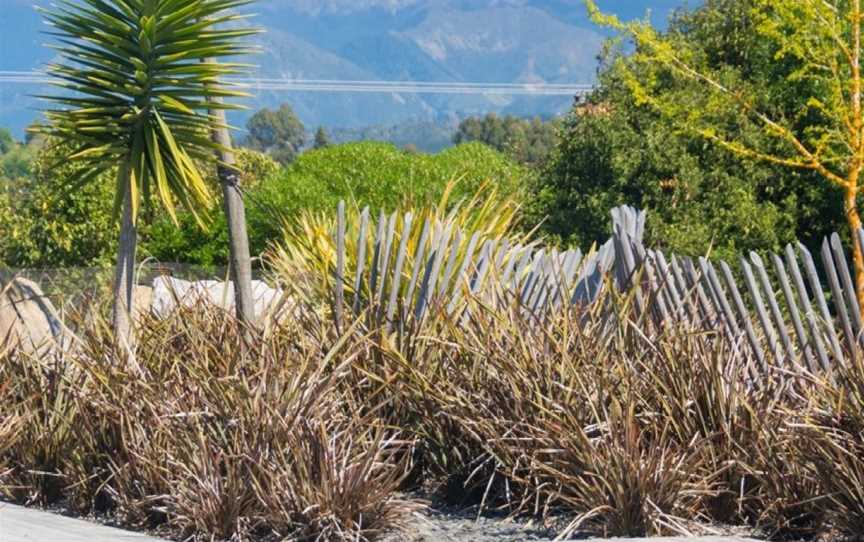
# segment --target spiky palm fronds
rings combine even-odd
[[[43,130],[73,144],[67,159],[84,162],[80,182],[85,182],[114,167],[118,167],[116,197],[117,207],[131,190],[132,216],[136,218],[141,201],[148,201],[152,192],[173,216],[176,202],[193,212],[210,199],[210,193],[194,160],[211,160],[217,146],[208,136],[216,123],[208,110],[237,108],[232,104],[215,103],[210,99],[238,97],[245,95],[219,81],[222,77],[243,72],[244,64],[211,62],[207,60],[249,53],[241,39],[258,31],[236,25],[245,18],[234,11],[251,0],[59,0],[54,8],[42,12],[47,23],[52,26],[61,60],[48,68],[61,92],[45,97],[57,107],[46,112],[50,124]]]

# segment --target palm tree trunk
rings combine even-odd
[[[231,145],[231,138],[225,123],[225,115],[222,109],[210,111],[220,125],[213,130],[212,138],[221,147],[217,155],[219,161],[218,176],[222,187],[224,206],[229,236],[230,271],[234,282],[236,318],[246,326],[248,331],[256,322],[256,318],[251,283],[252,279],[251,262],[244,204],[239,184],[239,172],[235,165],[235,158]]]
[[[122,207],[122,218],[117,257],[114,285],[114,295],[112,321],[117,345],[121,350],[127,352],[131,358],[134,354],[134,339],[132,327],[133,294],[137,236],[137,229],[134,221],[131,190],[128,189],[129,177],[127,172],[124,182],[127,187]]]

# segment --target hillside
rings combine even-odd
[[[268,31],[257,40],[264,54],[251,60],[260,66],[256,75],[269,78],[433,81],[438,82],[518,82],[591,83],[595,77],[596,59],[604,36],[588,21],[580,0],[317,0],[258,0],[252,9],[257,15],[254,21]],[[290,101],[306,125],[352,128],[407,122],[432,122],[457,116],[495,111],[524,115],[553,114],[569,107],[571,97],[517,97],[474,95],[368,94],[253,91],[255,98],[246,104],[253,109]],[[31,4],[46,4],[48,0],[3,0],[4,12],[0,21],[0,70],[35,70],[51,59],[51,52],[41,45],[48,38],[38,32],[43,28]],[[37,115],[38,103],[28,96],[41,90],[30,85],[0,86],[0,125],[10,126],[18,133]],[[607,0],[600,5],[628,17],[641,16],[651,7],[656,21],[661,23],[670,9],[682,3],[678,0]],[[237,124],[245,121],[242,114],[232,120]]]

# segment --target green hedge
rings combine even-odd
[[[333,211],[340,200],[375,209],[392,209],[406,202],[419,204],[439,202],[450,179],[459,179],[450,201],[454,203],[477,192],[485,182],[493,183],[503,195],[516,195],[521,191],[527,174],[526,170],[491,148],[479,143],[464,144],[433,155],[407,152],[387,143],[359,142],[332,146],[306,152],[288,167],[264,179],[246,192],[246,205],[252,254],[261,254],[270,241],[280,238],[282,221],[303,210]],[[179,261],[208,265],[224,263],[227,257],[227,233],[221,210],[216,209],[211,213],[214,222],[209,232],[201,232],[188,217],[182,218],[180,230],[166,220],[158,221],[147,230],[146,252],[162,261]]]
[[[524,175],[523,170],[500,153],[482,144],[472,143],[458,146],[433,155],[406,152],[386,143],[361,142],[334,146],[305,153],[293,164],[279,175],[267,180],[250,197],[267,203],[286,213],[302,209],[322,209],[334,208],[340,199],[363,205],[391,209],[405,202],[418,203],[438,202],[450,179],[461,178],[454,196],[474,195],[483,182],[491,181],[504,193],[510,194],[517,190]]]

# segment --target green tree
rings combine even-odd
[[[328,135],[326,131],[322,125],[317,130],[314,137],[313,149],[321,149],[330,145],[330,140]]]
[[[7,153],[17,144],[13,138],[11,133],[8,129],[4,128],[0,128],[0,156]]]
[[[210,103],[207,99],[243,95],[214,84],[223,75],[237,73],[240,65],[203,62],[207,59],[242,54],[245,50],[237,39],[255,32],[224,25],[239,18],[228,11],[249,2],[242,0],[138,0],[131,2],[116,0],[93,1],[82,4],[67,2],[43,14],[47,22],[53,26],[62,46],[57,47],[62,60],[48,67],[57,84],[67,91],[50,98],[58,107],[45,113],[49,123],[44,131],[71,146],[67,160],[77,160],[87,166],[77,182],[85,183],[116,167],[115,207],[120,210],[121,220],[114,290],[113,324],[119,345],[132,354],[131,314],[139,209],[153,194],[173,217],[177,201],[194,215],[211,201],[210,191],[193,159],[211,159],[218,146],[208,137],[215,124],[207,109],[225,109],[226,105]]]
[[[503,152],[506,147],[513,126],[518,120],[512,116],[500,117],[495,113],[490,113],[482,117],[470,117],[461,121],[453,138],[453,142],[457,144],[478,141]]]
[[[536,117],[529,120],[522,120],[516,127],[507,144],[505,150],[514,160],[527,165],[539,165],[545,161],[558,141],[558,121],[544,121]]]
[[[777,246],[794,238],[797,224],[792,211],[803,198],[788,194],[782,199],[767,197],[766,192],[774,186],[776,177],[773,168],[740,161],[724,151],[676,133],[671,126],[648,111],[627,104],[625,91],[619,89],[615,95],[605,94],[614,106],[576,106],[563,122],[561,141],[539,172],[528,206],[531,223],[543,222],[541,231],[565,242],[585,247],[594,242],[602,242],[609,237],[609,210],[621,204],[633,205],[648,211],[647,236],[650,244],[685,254],[702,255],[710,246],[719,256],[730,257],[743,250]]]
[[[35,151],[39,146],[38,144],[29,144],[27,145],[15,144],[4,154],[0,154],[0,178],[10,183],[15,183],[30,175],[31,165]]]
[[[281,164],[286,165],[294,160],[305,143],[305,128],[289,104],[284,103],[276,111],[266,108],[255,113],[247,123],[248,136],[246,143],[250,148],[268,153]]]
[[[1,203],[0,214],[4,216],[3,239],[0,239],[0,260],[12,267],[36,267],[40,268],[80,266],[86,267],[108,265],[116,248],[118,228],[112,212],[112,195],[114,171],[108,170],[80,187],[76,181],[84,172],[81,164],[61,160],[75,149],[74,145],[50,138],[35,152],[35,158],[28,165],[29,175],[20,179],[12,195],[7,192],[9,199]]]
[[[475,141],[481,142],[495,149],[508,154],[522,164],[538,164],[546,158],[557,141],[557,133],[555,123],[545,122],[538,118],[524,119],[512,116],[501,117],[494,113],[490,113],[482,117],[470,117],[461,121],[453,137],[453,143],[458,144]]]
[[[652,243],[690,254],[704,254],[710,245],[715,253],[729,258],[742,250],[775,248],[796,238],[811,246],[831,231],[846,230],[842,200],[833,186],[823,182],[815,171],[791,170],[783,166],[734,155],[687,129],[632,94],[628,77],[652,77],[651,67],[634,63],[616,44],[609,44],[602,59],[599,87],[584,104],[577,104],[563,122],[560,141],[538,176],[535,194],[528,203],[536,220],[546,217],[543,229],[554,236],[584,243],[607,238],[608,210],[623,203],[640,206],[651,212],[647,233]],[[677,12],[666,31],[676,36],[679,49],[704,58],[715,70],[724,72],[772,97],[771,101],[783,115],[794,115],[802,92],[787,81],[784,74],[796,69],[793,63],[776,61],[769,42],[752,28],[750,0],[709,0],[696,10]],[[730,106],[723,116],[725,125],[736,130],[739,136],[768,149],[777,142],[763,134],[760,126]],[[674,78],[660,77],[656,90],[667,95],[663,99],[698,108],[704,94],[688,85],[676,84]]]
[[[725,70],[711,63],[711,55],[689,48],[683,48],[680,32],[660,33],[645,22],[623,23],[615,17],[602,14],[592,0],[586,0],[595,21],[617,30],[635,43],[635,53],[623,63],[624,81],[638,102],[649,106],[683,130],[695,134],[743,159],[756,160],[798,172],[812,172],[824,184],[836,188],[833,196],[842,202],[846,221],[853,236],[861,226],[858,204],[864,160],[864,113],[862,109],[861,30],[864,19],[860,0],[792,0],[784,2],[753,0],[747,3],[744,22],[774,60],[776,67],[769,74],[775,82],[786,85],[786,99],[776,100],[777,96],[735,71]],[[857,295],[864,311],[864,254],[859,243],[852,243],[856,277]],[[692,98],[686,102],[673,99],[676,95],[662,90],[671,85],[679,87]],[[759,131],[742,133],[740,126],[755,126]],[[740,122],[728,123],[731,115],[737,115]]]
[[[10,131],[4,128],[0,128],[0,182],[6,190],[12,190],[19,184],[21,180],[30,174],[30,162],[32,161],[34,150],[38,145],[22,144],[14,140]]]

